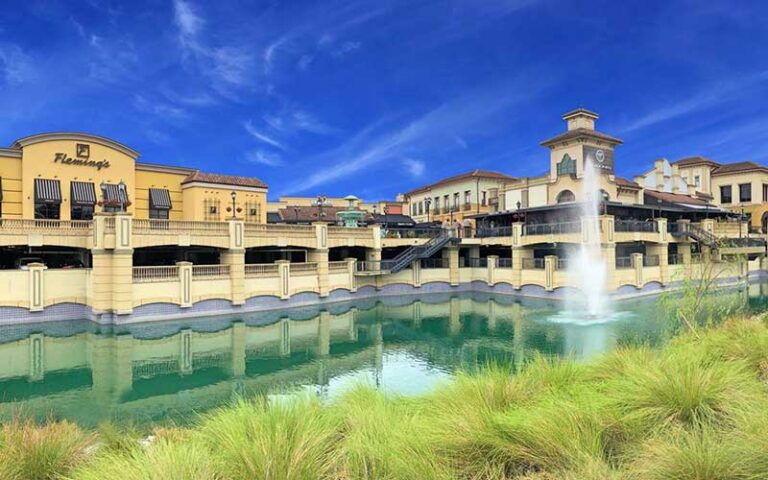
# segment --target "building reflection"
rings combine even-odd
[[[86,321],[0,328],[0,413],[6,417],[18,413],[71,419],[85,425],[94,425],[103,420],[154,422],[170,419],[183,422],[200,412],[228,403],[240,395],[268,394],[298,388],[312,388],[321,395],[327,395],[333,380],[363,371],[380,386],[389,355],[404,355],[419,362],[428,372],[447,373],[500,361],[518,367],[535,352],[554,355],[588,356],[610,349],[625,336],[652,335],[653,327],[648,321],[621,322],[585,327],[547,322],[546,318],[556,312],[556,304],[472,295],[456,297],[410,298],[333,306],[332,311],[299,310],[233,317],[203,318],[189,321],[142,324],[103,328]],[[744,298],[763,299],[768,292],[765,285],[753,285],[743,291]],[[389,377],[397,390],[397,372],[395,368]]]

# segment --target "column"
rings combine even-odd
[[[245,251],[242,247],[235,249],[230,249],[221,254],[221,264],[229,266],[229,271],[231,294],[231,301],[233,305],[243,305],[245,302]]]
[[[412,282],[412,286],[419,288],[421,285],[421,260],[417,258],[417,259],[411,262]]]
[[[487,327],[489,331],[495,331],[497,324],[497,304],[493,299],[489,299],[487,303],[488,307]]]
[[[181,374],[187,374],[192,373],[193,369],[192,338],[192,331],[188,328],[183,328],[179,334],[179,365]]]
[[[661,244],[650,244],[646,246],[647,252],[650,255],[659,257],[659,263],[660,281],[663,285],[667,285],[669,282],[669,274],[668,251],[668,243],[663,243]]]
[[[345,259],[347,263],[348,283],[350,293],[351,292],[356,292],[357,290],[356,275],[355,277],[357,259],[351,257]]]
[[[520,289],[522,285],[522,280],[523,260],[532,258],[534,257],[534,253],[533,249],[522,247],[512,247],[512,284],[515,289]]]
[[[192,263],[184,261],[182,262],[177,262],[176,265],[178,268],[180,290],[179,291],[179,306],[182,308],[188,308],[192,306]]]
[[[545,289],[548,291],[554,291],[554,278],[555,272],[557,265],[557,256],[552,255],[548,255],[544,257],[545,263],[544,262],[545,271]]]
[[[29,350],[29,373],[28,377],[30,382],[33,382],[43,380],[45,372],[45,336],[41,333],[35,333],[30,335],[28,339],[29,343],[28,352]]]
[[[411,319],[412,317],[413,325],[412,323],[414,329],[419,329],[421,326],[422,317],[421,310],[422,305],[421,301],[417,300],[412,303],[412,314]]]
[[[307,257],[308,262],[317,264],[317,271],[318,293],[320,297],[328,297],[330,287],[329,282],[329,253],[328,249],[317,249],[315,250],[309,250],[307,254],[308,258]]]
[[[615,223],[615,219],[613,215],[601,215],[599,218],[600,229],[602,238],[602,242],[606,243],[610,243],[614,242]]]
[[[680,263],[687,264],[691,264],[691,243],[687,241],[685,242],[681,242],[677,244],[678,257],[680,258]]]
[[[90,356],[90,365],[92,373],[92,394],[98,398],[107,399],[110,403],[116,400],[123,394],[131,390],[133,378],[133,337],[129,335],[107,336],[92,334],[88,334],[87,339]]]
[[[449,330],[451,334],[456,334],[460,332],[462,327],[461,320],[461,303],[459,297],[451,297],[449,305]]]
[[[601,253],[605,263],[606,275],[606,283],[605,288],[609,291],[613,291],[619,287],[616,277],[616,248],[614,243],[605,243],[601,245]]]
[[[231,347],[232,357],[231,372],[233,376],[240,377],[245,375],[246,365],[246,333],[247,327],[245,323],[241,321],[237,321],[232,324],[231,330]]]
[[[634,269],[635,273],[635,286],[638,288],[642,288],[643,284],[643,253],[633,253],[631,256],[632,265]]]
[[[45,298],[44,277],[45,265],[41,263],[33,263],[28,264],[29,288],[28,286],[29,297],[29,310],[32,312],[43,311],[45,306]]]
[[[449,284],[452,286],[458,286],[460,277],[459,266],[459,248],[455,246],[451,246],[443,249],[443,258],[448,258],[449,262]]]
[[[366,261],[373,262],[380,262],[382,257],[382,252],[381,248],[368,248],[370,249],[366,249]]]
[[[330,332],[331,314],[326,311],[322,311],[319,316],[318,325],[317,354],[320,356],[328,356],[330,352]]]
[[[279,350],[279,354],[285,357],[289,356],[291,352],[290,329],[290,320],[287,318],[282,318],[280,322],[281,338]]]
[[[487,285],[491,286],[495,285],[495,274],[498,262],[498,255],[491,255],[487,257]]]
[[[290,262],[287,260],[279,260],[275,262],[278,266],[279,284],[279,295],[281,299],[285,300],[290,297]],[[326,264],[327,267],[327,261]]]

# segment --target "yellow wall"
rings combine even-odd
[[[21,218],[22,214],[22,167],[20,158],[6,157],[0,155],[0,177],[2,180],[2,191],[3,195],[2,202],[2,218]]]
[[[22,149],[22,208],[23,218],[34,219],[34,178],[60,180],[62,198],[61,209],[61,219],[65,220],[70,219],[70,181],[94,182],[96,190],[97,200],[101,200],[100,182],[116,184],[121,180],[125,182],[129,200],[134,203],[126,209],[133,213],[135,204],[135,162],[133,158],[121,152],[94,142],[67,140],[52,140],[28,145]],[[108,160],[111,165],[107,168],[98,169],[88,166],[54,163],[56,153],[64,153],[75,159],[75,147],[76,143],[87,143],[90,147],[90,159],[95,161]]]
[[[266,223],[267,204],[266,195],[266,188],[262,191],[247,187],[192,184],[184,186],[182,196],[185,207],[183,219],[194,221],[206,221],[225,220],[232,217],[232,212],[227,212],[227,208],[232,206],[231,192],[235,190],[237,194],[236,201],[236,208],[242,208],[242,212],[236,213],[237,217],[253,223]],[[205,212],[206,200],[219,200],[218,218],[206,217]],[[246,204],[259,205],[259,216],[257,221],[247,215]]]
[[[169,173],[137,169],[136,174],[136,198],[134,204],[135,210],[135,217],[144,219],[149,218],[149,188],[153,188],[168,189],[170,196],[172,205],[172,209],[169,213],[169,219],[174,220],[180,220],[184,219],[183,208],[184,203],[181,183],[187,176],[187,174],[178,173]]]

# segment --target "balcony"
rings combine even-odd
[[[545,258],[522,258],[522,266],[523,270],[543,270],[545,267]]]
[[[527,224],[523,225],[522,234],[526,236],[555,235],[581,233],[581,221],[571,221],[569,222],[565,222],[541,224]]]
[[[472,206],[473,205],[469,202],[465,202],[463,205],[463,209],[464,211],[468,211],[471,210]]]

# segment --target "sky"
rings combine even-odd
[[[625,140],[616,150],[616,173],[630,178],[651,169],[654,159],[703,155],[722,162],[751,160],[768,165],[768,1],[373,0],[305,1],[103,0],[4,0],[0,15],[0,145],[9,146],[18,138],[45,131],[79,131],[110,137],[141,152],[140,161],[197,168],[209,172],[256,177],[268,183],[270,199],[282,195],[356,195],[366,200],[390,199],[417,186],[477,168],[519,176],[543,174],[549,167],[548,151],[538,144],[566,129],[560,115],[581,105],[600,114],[597,129]]]

